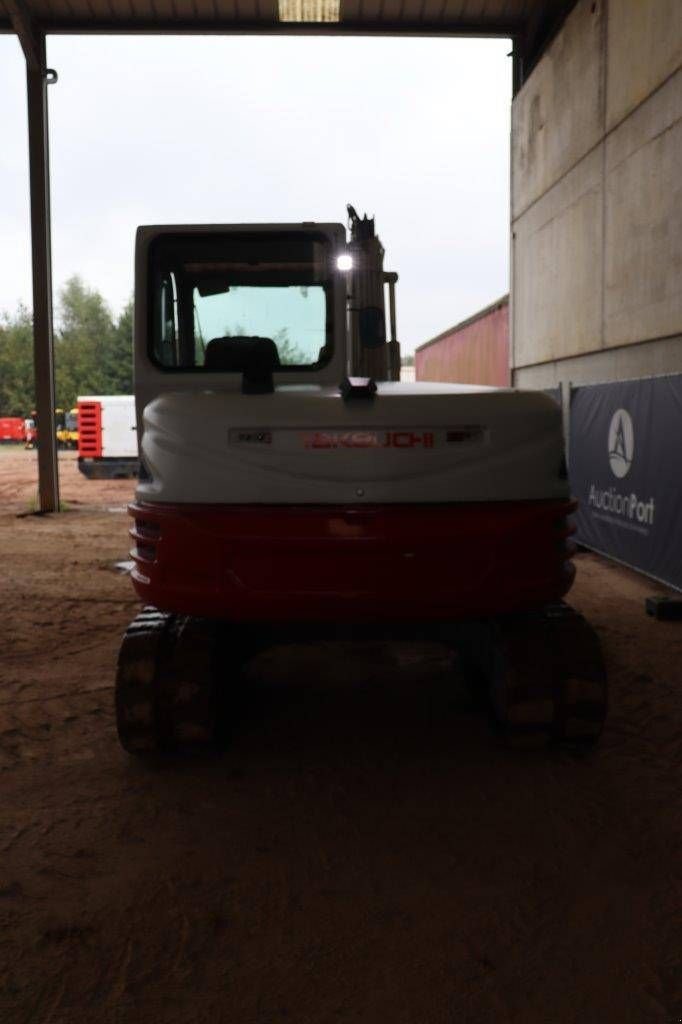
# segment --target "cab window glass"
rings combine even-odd
[[[256,237],[252,234],[217,236],[163,236],[150,247],[150,269],[152,322],[151,354],[157,364],[170,369],[215,371],[240,366],[240,352],[251,352],[255,339],[266,339],[275,369],[303,369],[321,367],[331,357],[332,335],[332,283],[329,244],[324,236],[290,232]]]

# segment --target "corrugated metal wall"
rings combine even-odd
[[[415,352],[416,379],[422,381],[440,381],[501,386],[508,386],[510,382],[509,353],[509,316],[508,295],[500,300],[421,346]]]

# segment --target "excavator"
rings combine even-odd
[[[72,449],[78,447],[78,408],[72,408],[71,410],[65,411],[58,408],[55,413],[56,429],[56,434],[58,446],[62,448]]]
[[[135,499],[131,505],[132,583],[144,606],[122,638],[116,677],[116,714],[119,739],[126,751],[139,756],[214,743],[226,692],[242,683],[249,660],[269,645],[331,637],[434,638],[456,652],[458,665],[491,712],[498,729],[513,747],[595,743],[603,728],[607,704],[607,680],[598,637],[587,621],[563,600],[574,582],[573,503],[567,478],[560,407],[544,392],[441,383],[401,383],[394,300],[397,274],[384,271],[384,250],[371,219],[348,207],[349,223],[146,226],[137,230],[135,280],[135,390],[140,469]]]

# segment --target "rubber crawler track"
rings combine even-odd
[[[211,743],[215,727],[215,655],[217,640],[216,625],[207,620],[174,615],[148,607],[139,614],[126,630],[119,654],[116,679],[116,719],[120,742],[128,752],[139,755]]]
[[[534,613],[469,624],[459,629],[459,646],[465,670],[486,687],[491,709],[509,744],[521,748],[542,746],[556,742],[587,746],[595,743],[602,732],[607,711],[607,679],[598,637],[583,617],[566,605],[556,605]]]
[[[598,637],[583,617],[563,603],[528,614],[458,624],[452,636],[463,667],[478,689],[482,686],[496,721],[513,747],[536,747],[558,742],[585,746],[595,743],[602,732],[607,710],[607,681]],[[231,635],[229,626],[209,620],[169,614],[148,606],[129,625],[120,648],[116,680],[116,713],[119,738],[126,751],[139,755],[210,743],[214,739],[217,717],[216,681],[236,678],[244,660],[260,646],[253,637]]]

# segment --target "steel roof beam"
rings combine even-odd
[[[24,53],[27,65],[35,70],[40,70],[44,63],[44,46],[41,46],[41,33],[37,29],[30,13],[23,0],[4,0],[4,5],[9,14],[12,29],[18,37]]]
[[[515,93],[529,75],[576,5],[577,0],[554,0],[553,4],[538,5],[533,11],[522,32],[515,38],[515,54],[518,66],[518,84],[515,77]]]
[[[354,19],[343,20],[337,23],[301,23],[243,19],[238,21],[202,18],[110,18],[93,20],[81,17],[64,19],[42,18],[39,26],[47,34],[121,35],[126,34],[154,35],[158,34],[195,35],[279,35],[318,36],[322,35],[443,37],[480,38],[509,38],[523,29],[525,23],[510,19],[491,22],[459,22],[452,24],[443,21],[411,20],[390,21]],[[11,24],[0,19],[0,32],[15,30]]]

